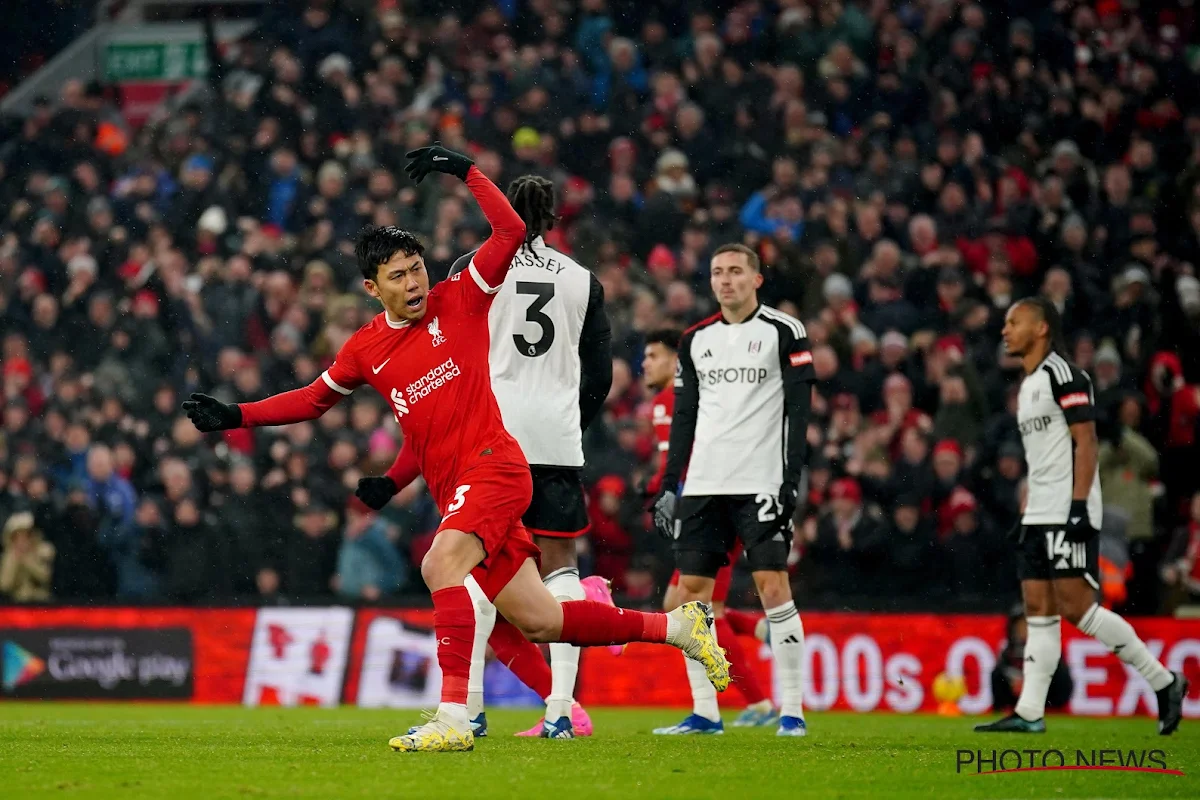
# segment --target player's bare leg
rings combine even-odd
[[[688,603],[670,614],[641,612],[617,608],[587,600],[558,603],[542,583],[532,560],[526,560],[495,599],[496,608],[533,642],[565,642],[581,646],[603,646],[637,641],[670,644],[683,650],[689,657],[702,663],[711,682],[721,692],[729,685],[728,665],[712,631],[711,612],[703,603]]]
[[[789,574],[783,570],[755,570],[752,575],[770,627],[770,642],[776,669],[780,677],[781,703],[777,736],[806,736],[806,724],[803,717],[803,677],[804,633],[803,626],[792,596]]]
[[[660,735],[720,734],[724,732],[716,694],[702,667],[688,659],[685,664],[693,701],[692,713],[682,721],[674,725],[654,729],[653,733]],[[681,574],[674,590],[672,600],[675,607],[694,601],[711,603],[715,586],[715,578]]]
[[[468,717],[467,702],[471,657],[475,644],[476,609],[465,583],[473,568],[485,558],[484,548],[477,537],[458,530],[444,530],[438,533],[421,566],[422,576],[431,592],[434,608],[434,631],[437,642],[437,658],[442,671],[441,701],[434,717],[410,733],[391,739],[389,745],[395,750],[404,752],[425,751],[457,751],[473,749],[474,739]]]
[[[1128,621],[1097,603],[1097,590],[1083,578],[1056,578],[1052,583],[1054,598],[1060,615],[1084,633],[1102,642],[1121,660],[1139,672],[1155,692],[1158,706],[1158,730],[1161,735],[1169,735],[1177,729],[1182,718],[1182,703],[1188,688],[1188,681],[1182,674],[1169,672],[1150,652]]]
[[[663,603],[663,608],[664,612],[668,612],[677,608],[680,604],[678,597],[678,584],[670,584],[667,588],[664,594]]]

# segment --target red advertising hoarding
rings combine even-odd
[[[99,631],[162,629],[188,629],[191,635],[193,703],[241,703],[257,609],[211,610],[127,608],[97,609],[73,608],[22,608],[0,607],[0,647],[12,639],[5,636],[6,631],[72,629],[95,629]],[[28,682],[53,679],[56,666],[51,652],[31,652],[22,658],[42,662],[37,675],[28,675]],[[21,655],[8,645],[4,647],[5,669],[9,659]],[[18,694],[7,688],[0,692],[0,698]]]
[[[179,697],[187,686],[192,702],[258,705],[333,705],[342,702],[371,707],[429,707],[436,705],[440,684],[430,610],[353,610],[344,608],[188,609],[4,609],[0,609],[0,643],[5,679],[0,698],[43,696]],[[989,676],[1005,631],[1001,616],[901,614],[804,613],[806,633],[806,706],[813,710],[891,711],[901,713],[935,710],[932,682],[942,672],[965,677],[967,689],[959,705],[967,713],[985,713],[991,708]],[[619,657],[601,648],[587,649],[581,661],[577,698],[591,706],[686,706],[691,702],[682,657],[667,647],[634,643]],[[1150,714],[1154,696],[1141,678],[1097,642],[1064,625],[1063,655],[1076,683],[1069,710],[1082,716]],[[1153,618],[1132,621],[1152,652],[1172,670],[1183,671],[1200,688],[1200,621]],[[763,682],[773,681],[769,648],[748,637],[742,642]],[[1185,703],[1185,716],[1200,718],[1199,689]],[[735,707],[742,701],[735,688],[721,696],[724,704]],[[185,642],[177,656],[156,652],[172,642]],[[124,684],[107,671],[126,665]],[[139,685],[174,688],[139,693]],[[190,659],[192,672],[184,676],[179,665]],[[82,652],[89,655],[72,661],[68,656]],[[62,681],[83,681],[64,688]]]

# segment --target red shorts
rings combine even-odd
[[[462,474],[453,498],[446,506],[438,530],[460,530],[475,535],[483,545],[486,558],[471,572],[489,599],[493,600],[508,583],[528,558],[537,559],[540,553],[520,519],[529,504],[532,492],[532,483],[528,466],[502,462],[487,462],[470,467]]]
[[[731,583],[732,575],[732,567],[740,557],[742,550],[742,545],[739,540],[728,553],[729,565],[721,568],[715,577],[715,582],[712,599],[714,603],[724,603],[727,598]],[[676,569],[670,580],[670,586],[678,585],[680,574]]]

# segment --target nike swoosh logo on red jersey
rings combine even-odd
[[[378,375],[381,370],[390,362],[390,357],[381,364],[377,366],[372,367],[373,374]]]

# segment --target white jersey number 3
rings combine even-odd
[[[465,503],[465,494],[472,487],[469,485],[461,485],[456,488],[454,498],[451,503],[447,506],[446,512],[457,512]]]

